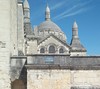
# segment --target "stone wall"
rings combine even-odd
[[[27,53],[25,54],[37,54],[37,40],[35,38],[33,42],[33,40],[29,41],[27,41]]]
[[[87,87],[100,88],[100,70],[79,70],[75,71],[71,71],[71,76],[72,86],[81,87]]]
[[[10,66],[9,62],[10,60],[10,49],[9,51],[10,47],[10,27],[11,29],[10,24],[10,0],[0,0],[0,89],[10,89],[11,85],[10,87],[10,74],[9,73],[10,69],[9,65]]]
[[[86,52],[70,52],[70,55],[73,56],[86,56],[87,55]]]
[[[18,1],[14,0],[0,0],[0,89],[11,89],[10,72],[9,74],[10,70],[10,55],[13,51],[14,54],[14,43],[16,48],[17,44],[16,43],[17,39],[16,41],[17,38],[16,37],[17,23],[16,12],[17,14],[16,10],[17,12],[16,7],[17,3],[16,2]]]
[[[87,89],[100,89],[100,70],[73,70],[73,71],[65,69],[61,70],[62,69],[46,69],[48,70],[44,69],[28,69],[27,72],[28,73],[27,76],[27,89],[72,89],[70,88],[75,89],[84,89],[82,88]]]
[[[71,75],[69,70],[53,70],[47,69],[49,70],[28,70],[27,73],[28,71],[27,78],[27,89],[70,89],[70,84],[71,80],[70,82]]]

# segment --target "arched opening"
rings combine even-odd
[[[49,53],[55,53],[55,48],[52,44],[49,48]]]
[[[11,89],[25,89],[25,86],[23,81],[18,79],[16,80],[15,81],[11,83]]]
[[[62,48],[60,48],[59,51],[59,53],[64,53],[64,49]]]
[[[40,53],[45,53],[45,48],[41,48],[40,51]]]

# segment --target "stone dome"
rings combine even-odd
[[[38,26],[38,31],[43,32],[41,31],[48,30],[51,31],[49,30],[56,32],[61,32],[60,26],[59,28],[55,23],[50,20],[51,21],[45,21]]]
[[[55,23],[51,21],[50,16],[50,9],[48,5],[47,5],[45,13],[45,21],[43,22],[38,26],[37,25],[38,32],[37,32],[40,37],[41,37],[41,39],[51,34],[53,34],[60,39],[64,41],[66,41],[66,36],[60,28],[60,27],[55,24]]]
[[[38,33],[40,37],[41,35],[41,38],[45,37],[51,34],[53,34],[59,38],[60,39],[64,41],[66,41],[66,37],[62,30],[61,30],[59,26],[58,26],[53,22],[51,20],[47,20],[43,22],[38,26]]]

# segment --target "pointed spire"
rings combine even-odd
[[[25,9],[29,9],[30,8],[29,5],[28,0],[25,0],[24,3],[24,7]]]
[[[50,9],[47,3],[45,14],[45,19],[46,21],[50,20]]]
[[[77,21],[74,21],[73,28],[78,28],[78,26],[76,22]]]
[[[50,8],[49,7],[47,3],[46,12],[50,12]]]
[[[78,35],[78,26],[75,20],[74,23],[72,27],[72,39],[70,44],[72,48],[71,50],[72,52],[76,52],[76,56],[77,55],[79,51],[79,54],[81,52],[80,56],[81,55],[83,55],[82,51],[83,52],[86,53],[86,49],[84,47],[81,43]]]
[[[28,1],[29,0],[25,0],[24,3],[24,22],[26,23],[30,23],[30,9]]]
[[[72,27],[72,37],[74,38],[78,38],[78,26],[75,20],[74,23]]]

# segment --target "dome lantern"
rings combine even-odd
[[[50,20],[50,9],[48,5],[47,5],[45,13],[45,19],[46,21]]]

